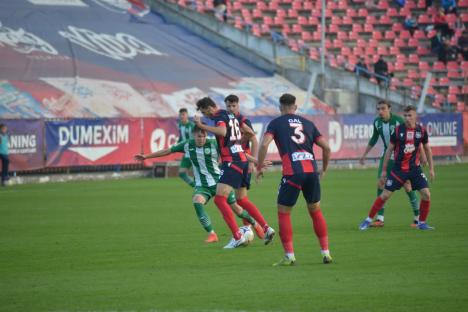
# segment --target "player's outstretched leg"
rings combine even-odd
[[[311,217],[313,225],[313,228],[319,242],[321,249],[321,254],[323,258],[323,263],[328,264],[332,262],[332,258],[329,251],[328,238],[328,234],[327,225],[320,208],[320,203],[315,203],[313,204],[309,204],[308,207],[309,214]]]
[[[214,198],[214,202],[220,211],[226,223],[232,232],[233,238],[224,248],[227,249],[236,248],[245,243],[246,239],[245,235],[242,235],[238,227],[230,206],[227,201],[227,199],[225,196],[217,195]]]
[[[278,262],[272,265],[275,266],[289,266],[294,265],[296,260],[294,255],[292,227],[290,215],[290,210],[285,210],[283,211],[279,210],[278,212],[279,230],[279,234],[285,253],[284,257]]]
[[[411,190],[411,191],[408,192],[408,190],[406,193],[408,197],[409,202],[413,212],[414,217],[413,222],[411,225],[413,227],[417,227],[419,219],[420,210],[419,209],[419,201],[415,191]]]
[[[379,210],[383,207],[385,203],[392,194],[393,193],[387,190],[384,190],[381,195],[377,197],[372,206],[369,213],[367,218],[360,224],[359,229],[362,230],[367,230],[370,226],[373,219]]]
[[[274,229],[269,226],[261,213],[257,207],[251,202],[247,196],[240,198],[236,202],[243,208],[259,223],[263,230],[264,234],[264,241],[265,245],[270,243],[274,237],[275,233]],[[259,234],[257,231],[257,235]]]

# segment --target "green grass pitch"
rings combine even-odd
[[[218,244],[204,245],[205,234],[198,222],[191,204],[191,190],[177,178],[163,180],[147,179],[16,186],[0,189],[0,311],[357,311],[467,311],[468,304],[468,165],[436,166],[436,180],[432,185],[432,205],[428,223],[436,227],[436,231],[424,232],[410,228],[412,214],[405,194],[401,190],[388,202],[385,228],[359,232],[358,225],[366,215],[375,197],[376,170],[330,170],[322,185],[322,206],[329,227],[330,247],[335,263],[322,265],[318,245],[302,197],[292,214],[297,267],[271,267],[283,255],[278,235],[271,245],[265,246],[257,238],[249,247],[225,251],[221,248],[229,239],[228,230],[213,203],[208,203],[207,210],[221,239]],[[250,195],[273,227],[277,228],[275,201],[280,173],[268,173],[261,185],[254,185]]]

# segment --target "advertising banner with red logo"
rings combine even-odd
[[[179,133],[176,118],[143,118],[143,153],[148,154],[156,152],[168,148],[177,143]],[[155,162],[162,162],[175,161],[181,159],[183,155],[182,153],[176,153],[164,157],[151,159],[144,162],[145,166],[150,166]]]
[[[64,121],[50,121],[46,122],[46,166],[51,167],[82,166],[87,165],[102,165],[125,164],[137,163],[134,159],[134,155],[141,152],[141,119],[75,119]]]
[[[44,167],[43,146],[44,146],[43,129],[43,120],[0,120],[0,124],[4,124],[8,127],[7,135],[8,133],[9,158],[10,162],[9,171],[15,171],[39,169]]]

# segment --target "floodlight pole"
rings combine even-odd
[[[326,15],[326,0],[322,0],[322,7],[321,26],[322,26],[321,33],[321,74],[324,75],[325,73],[325,35]]]

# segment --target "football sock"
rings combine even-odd
[[[293,243],[293,237],[290,213],[282,212],[278,211],[279,229],[279,234],[284,250],[286,254],[294,254]]]
[[[426,200],[421,200],[420,205],[420,212],[419,221],[422,223],[426,222],[426,220],[428,216],[430,208],[430,201]]]
[[[241,214],[237,216],[240,218],[242,218],[243,224],[247,226],[250,225],[255,225],[255,221],[246,210],[243,210]]]
[[[378,212],[377,220],[378,218],[378,220],[383,222],[384,220],[384,213],[385,208],[384,206],[386,205],[383,205],[381,209]],[[377,189],[377,196],[380,197],[380,196],[383,191],[383,189]]]
[[[268,225],[263,217],[263,216],[256,206],[251,202],[247,196],[246,196],[241,199],[237,200],[237,203],[243,208],[261,225],[265,232],[267,231],[268,227]]]
[[[205,230],[209,233],[213,231],[213,229],[210,218],[209,217],[206,213],[204,209],[203,204],[197,203],[193,203],[194,207],[199,220],[199,221]]]
[[[321,209],[319,208],[313,212],[309,210],[309,213],[311,217],[312,218],[314,231],[318,239],[320,244],[321,250],[328,250],[328,240],[327,225],[322,213]]]
[[[185,172],[179,172],[179,177],[190,186],[193,187],[195,186],[194,180]]]
[[[237,240],[241,238],[241,234],[238,227],[230,206],[227,201],[227,198],[223,196],[217,195],[214,197],[214,201],[216,205],[220,211],[226,223],[230,229],[235,240],[236,239]]]
[[[419,205],[417,196],[415,191],[406,192],[406,193],[409,199],[411,207],[412,207],[413,213],[415,217],[419,216]]]
[[[371,208],[371,209],[368,216],[371,219],[373,219],[377,213],[377,212],[381,210],[385,203],[385,201],[379,196],[378,196]]]

